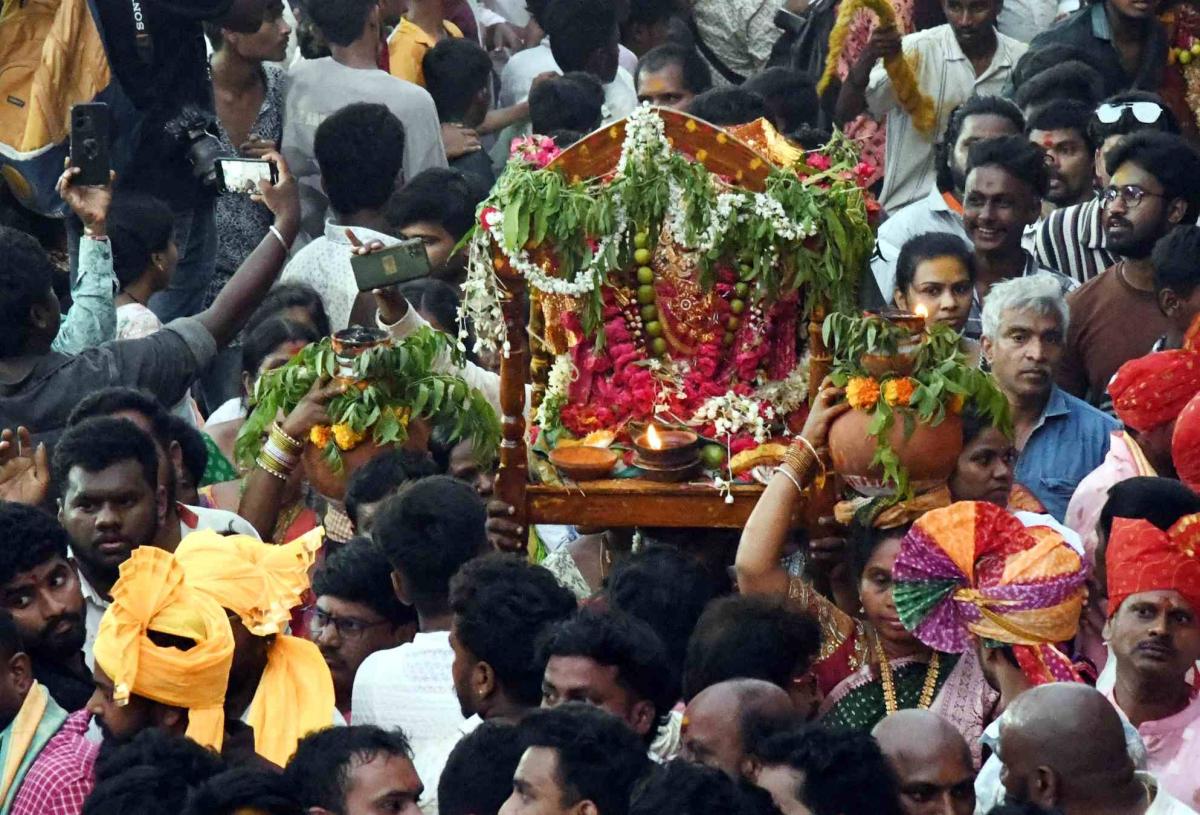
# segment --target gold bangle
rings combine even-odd
[[[819,465],[810,450],[793,445],[788,450],[784,458],[784,464],[788,465],[797,475],[800,479],[807,482],[812,480],[815,475]]]
[[[803,436],[797,435],[789,448],[789,452],[794,449],[797,449],[797,444],[802,445],[802,449],[811,455],[812,461],[820,471],[819,475],[814,476],[819,488],[823,485],[827,475],[827,469],[824,461],[813,445]]]
[[[285,453],[298,456],[303,452],[303,443],[287,434],[282,428],[280,423],[277,421],[271,426],[270,436]]]
[[[264,444],[262,450],[264,454],[268,455],[277,462],[284,468],[289,471],[294,468],[299,461],[300,457],[284,450],[277,444],[275,438],[269,437]]]
[[[260,454],[256,460],[256,465],[263,470],[272,476],[284,481],[288,479],[289,475],[282,472],[277,463],[268,455],[264,452]]]

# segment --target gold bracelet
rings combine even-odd
[[[788,465],[802,481],[811,482],[819,467],[818,463],[812,455],[810,450],[793,445],[789,447],[784,459],[784,464]]]
[[[267,454],[263,450],[256,460],[256,465],[269,474],[281,480],[285,481],[290,477],[288,473],[283,472],[281,467]]]
[[[814,476],[819,488],[823,485],[827,475],[827,470],[824,461],[813,445],[803,436],[797,435],[789,449],[789,451],[797,448],[797,443],[802,444],[802,449],[811,454],[812,460],[820,470],[820,475]]]
[[[291,455],[298,456],[303,452],[303,443],[287,434],[282,428],[280,423],[277,421],[271,426],[270,437],[280,447],[283,452]]]

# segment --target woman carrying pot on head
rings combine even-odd
[[[944,324],[960,334],[966,329],[975,289],[976,267],[972,248],[958,236],[949,233],[931,232],[914,236],[904,243],[897,260],[893,300],[899,308],[926,316],[927,322]],[[980,360],[980,343],[963,337],[961,348],[974,365]]]

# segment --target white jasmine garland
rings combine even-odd
[[[577,378],[578,374],[569,354],[561,354],[556,356],[547,376],[547,384],[545,393],[536,415],[536,421],[538,425],[545,426],[557,420],[562,407],[566,403],[571,383]]]
[[[693,423],[702,424],[712,422],[717,436],[730,436],[743,432],[750,433],[758,444],[766,442],[770,437],[770,431],[762,403],[753,398],[730,392],[723,395],[710,398],[694,413]]]

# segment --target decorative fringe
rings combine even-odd
[[[889,0],[842,0],[836,21],[830,33],[829,48],[825,68],[817,87],[819,93],[823,93],[834,75],[853,21],[857,13],[862,10],[874,13],[881,27],[896,27],[897,22],[894,10]],[[932,100],[922,92],[917,82],[913,67],[902,54],[885,60],[885,68],[892,82],[894,92],[900,105],[909,115],[918,131],[926,135],[932,133],[936,125],[936,111]]]

